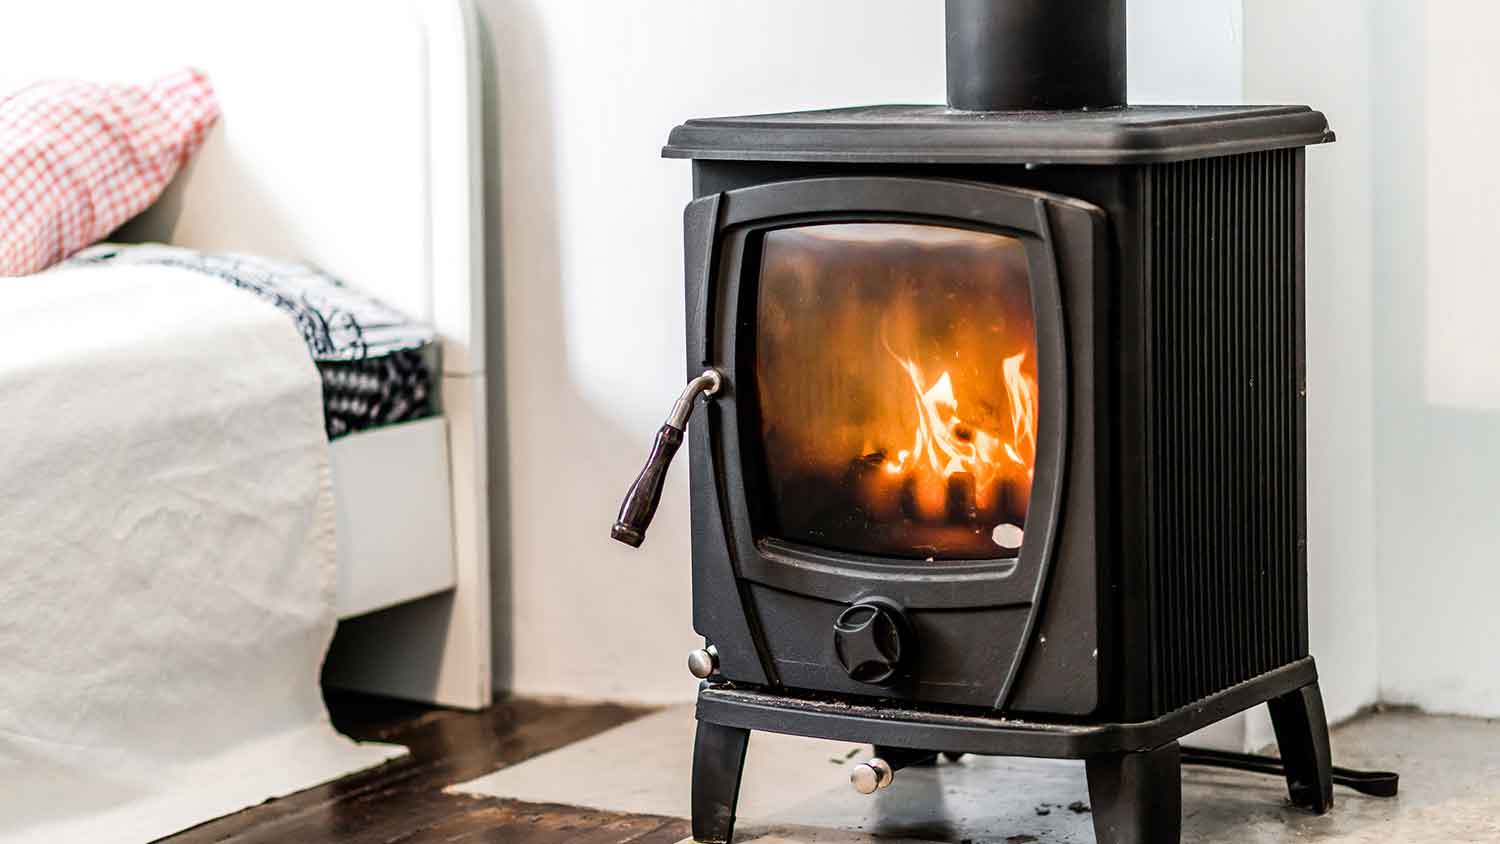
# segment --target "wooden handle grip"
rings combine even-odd
[[[638,548],[644,540],[646,531],[658,507],[670,464],[684,438],[684,431],[669,425],[663,425],[657,433],[652,450],[645,466],[627,493],[611,532],[611,538]]]

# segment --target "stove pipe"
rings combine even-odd
[[[946,0],[947,77],[948,103],[951,108],[974,111],[1005,110],[1055,110],[1122,106],[1126,100],[1126,0]]]

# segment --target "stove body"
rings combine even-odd
[[[715,369],[723,382],[690,429],[694,626],[706,641],[694,768],[694,834],[699,841],[729,841],[744,749],[753,729],[874,743],[899,764],[938,751],[1085,759],[1100,841],[1176,841],[1180,814],[1178,737],[1259,703],[1270,703],[1294,801],[1318,812],[1332,804],[1326,726],[1307,640],[1303,316],[1304,147],[1333,140],[1322,114],[1303,107],[1123,107],[1123,3],[949,2],[950,101],[967,108],[894,106],[690,121],[673,132],[664,154],[692,160],[695,198],[685,212],[688,375]],[[1098,57],[1021,85],[1019,66],[1044,66],[1059,49]]]

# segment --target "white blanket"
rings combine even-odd
[[[0,842],[145,842],[215,817],[379,763],[404,751],[386,746],[358,745],[332,730],[318,689],[319,670],[334,628],[335,552],[334,513],[318,376],[299,333],[285,315],[249,294],[178,269],[127,266],[60,270],[28,278],[0,280]]]

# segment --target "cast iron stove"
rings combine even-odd
[[[693,160],[694,199],[685,211],[687,366],[691,381],[618,518],[614,538],[639,545],[676,446],[690,439],[694,625],[707,644],[689,660],[701,678],[692,796],[695,840],[729,842],[746,743],[754,729],[871,743],[878,755],[855,769],[855,787],[870,792],[939,752],[1084,759],[1099,842],[1176,842],[1180,828],[1180,737],[1252,706],[1269,703],[1293,802],[1320,813],[1333,801],[1327,727],[1307,635],[1303,311],[1304,147],[1334,140],[1322,114],[1302,106],[1125,106],[1125,0],[947,0],[949,106],[888,106],[690,121],[674,130],[663,154]],[[685,424],[700,394],[707,397],[691,430]]]

